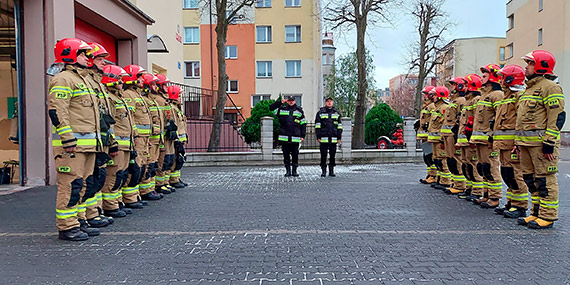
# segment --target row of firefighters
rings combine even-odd
[[[117,218],[124,217],[135,209],[140,209],[148,204],[147,200],[157,200],[187,185],[180,180],[180,170],[184,162],[184,144],[187,140],[186,129],[186,119],[179,99],[180,87],[170,84],[165,75],[148,73],[139,65],[129,65],[124,68],[106,63],[105,58],[110,55],[101,44],[87,43],[77,38],[67,38],[57,42],[54,49],[55,62],[48,70],[48,74],[53,75],[49,84],[49,116],[53,125],[52,141],[57,177],[56,223],[60,239],[78,241],[100,234],[99,227],[107,226]]]
[[[480,68],[482,75],[470,74],[464,77],[457,77],[449,81],[452,91],[443,86],[426,86],[423,91],[425,100],[421,112],[420,120],[416,122],[417,139],[422,141],[422,147],[427,168],[427,177],[420,182],[467,200],[484,208],[494,208],[496,213],[506,217],[518,219],[518,224],[535,229],[551,228],[558,218],[559,190],[557,179],[560,139],[560,132],[565,122],[564,97],[561,87],[555,82],[556,78],[554,74],[555,58],[549,51],[536,50],[527,54],[522,58],[527,64],[525,68],[517,65],[509,65],[502,68],[496,64],[490,64]],[[502,182],[507,185],[506,202],[503,207],[499,207],[499,201],[502,197]],[[530,195],[530,215],[527,216]]]

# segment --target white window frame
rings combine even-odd
[[[285,42],[288,43],[297,43],[301,42],[301,25],[286,25],[285,28]],[[292,40],[287,38],[288,33],[290,32],[292,31],[294,35]]]
[[[226,45],[225,59],[237,59],[238,57],[238,50],[236,45],[228,45],[227,47]],[[235,50],[235,56],[232,57],[232,55],[231,51],[233,47]]]
[[[506,59],[509,59],[514,56],[514,43],[509,43],[511,44],[507,45],[506,49],[508,52],[508,57],[507,55]]]
[[[256,77],[259,78],[272,78],[272,61],[257,61],[256,64]],[[259,69],[260,64],[265,64],[265,71],[266,69],[265,75],[260,75],[260,67]]]
[[[272,6],[272,0],[256,0],[256,8],[271,8]]]
[[[506,57],[506,47],[500,47],[500,50],[499,57],[501,61],[504,61]]]
[[[513,29],[515,26],[514,18],[514,14],[512,14],[508,16],[508,30]]]
[[[226,92],[229,93],[239,93],[239,81],[237,80],[229,80],[227,81],[227,85]],[[236,83],[236,88],[237,86],[236,90],[231,90],[231,83],[234,82]]]
[[[200,78],[201,68],[201,66],[200,61],[184,61],[184,78],[189,79],[193,79]],[[186,64],[190,64],[191,66],[191,74],[192,75],[188,76],[188,65]],[[195,64],[199,65],[198,66],[198,74],[194,74],[195,68]]]
[[[302,77],[302,61],[300,60],[286,60],[285,63],[286,70],[285,71],[285,77],[288,78],[297,78]],[[288,63],[299,63],[294,65],[294,70],[293,69],[294,75],[288,75]]]
[[[271,43],[272,41],[272,26],[256,26],[256,43]],[[266,40],[264,41],[259,40],[260,38],[260,29],[263,30],[264,34]]]
[[[183,43],[186,44],[199,44],[200,42],[200,32],[199,27],[184,27],[184,34]],[[193,41],[187,41],[187,37],[186,35],[189,30],[195,31],[199,32],[197,34],[197,39],[192,38]]]
[[[199,8],[199,0],[183,0],[183,9],[195,9]],[[191,5],[194,4],[195,4],[195,6]]]
[[[271,96],[271,94],[253,94],[251,97],[251,106],[252,108],[259,102],[263,100],[269,100]],[[259,101],[258,99],[257,102],[254,103],[254,98],[257,98],[255,97],[259,97]]]
[[[301,7],[301,0],[285,0],[285,7]]]

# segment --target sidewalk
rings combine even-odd
[[[417,164],[389,164],[338,166],[336,178],[321,178],[319,166],[301,166],[299,178],[283,178],[284,167],[268,167],[184,168],[182,176],[191,186],[168,196],[102,230],[102,234],[85,242],[65,242],[58,240],[55,228],[55,187],[43,187],[0,197],[0,247],[2,251],[0,262],[0,283],[130,283],[293,284],[331,284],[425,283],[480,284],[514,282],[522,284],[558,284],[570,281],[570,194],[566,190],[570,184],[570,159],[560,163],[560,205],[561,219],[553,230],[535,231],[516,225],[515,221],[494,215],[492,210],[485,210],[416,182],[425,174],[425,166]]]

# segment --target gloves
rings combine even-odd
[[[414,124],[414,130],[418,131],[417,130],[419,129],[420,125],[420,121],[418,120],[416,120]]]
[[[178,137],[177,133],[177,129],[178,129],[174,121],[170,120],[167,122],[166,129],[165,127],[166,132],[165,136],[167,140],[176,140]]]
[[[136,159],[136,158],[138,155],[136,150],[132,150],[130,154],[130,160],[132,160]]]
[[[96,155],[96,160],[95,164],[97,168],[101,167],[112,159],[111,156],[106,153],[102,152],[97,152]]]
[[[466,124],[465,131],[468,132],[472,132],[473,130],[474,117],[473,116],[469,116]]]
[[[443,149],[441,150],[445,149],[445,145],[444,142],[440,142],[440,149]]]
[[[109,148],[109,153],[119,152],[117,151],[119,151],[119,147],[116,145],[114,146],[113,146]]]
[[[496,119],[492,119],[490,120],[489,121],[490,129],[493,130],[494,130],[495,120]]]
[[[180,141],[176,141],[175,144],[175,148],[176,152],[181,153],[179,154],[185,155],[185,150],[183,145]]]
[[[554,150],[554,146],[543,143],[542,146],[542,150],[543,154],[553,154]]]
[[[429,123],[424,123],[422,126],[422,128],[424,131],[428,131]]]

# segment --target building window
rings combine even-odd
[[[272,62],[270,61],[257,61],[257,77],[272,77]]]
[[[256,26],[256,31],[257,35],[256,36],[256,42],[259,43],[268,43],[272,42],[271,27],[272,26],[258,26],[257,28]]]
[[[199,0],[183,0],[183,8],[186,9],[196,9],[198,8],[198,4]]]
[[[543,0],[539,0],[538,2],[539,4],[538,12],[539,10],[539,12],[543,10]]]
[[[285,7],[300,7],[301,5],[301,0],[285,0]]]
[[[538,46],[541,46],[543,43],[543,30],[541,27],[538,31]]]
[[[301,61],[299,60],[286,60],[286,77],[301,77]]]
[[[288,26],[285,26],[285,42],[301,42],[301,26],[299,25],[292,25]]]
[[[290,97],[288,96],[293,96],[295,100],[295,102],[298,106],[302,107],[302,94],[283,94],[282,97],[285,98]]]
[[[199,42],[199,28],[197,27],[185,27],[184,30],[184,43],[187,44],[198,44]]]
[[[505,47],[500,47],[500,60],[503,61],[505,60]]]
[[[186,62],[185,63],[185,78],[199,78],[200,76],[200,62],[196,61],[188,61]]]
[[[227,85],[227,90],[226,88],[227,93],[238,93],[239,91],[238,84],[238,80],[228,80]]]
[[[514,14],[510,14],[512,15],[508,16],[508,26],[509,30],[514,28]]]
[[[256,3],[256,7],[259,8],[267,8],[271,7],[271,0],[257,0]]]
[[[238,58],[237,51],[237,46],[235,46],[231,45],[233,46],[226,46],[225,59],[236,59]]]
[[[263,100],[270,100],[270,95],[268,94],[261,95],[255,94],[257,95],[252,95],[252,100],[251,98],[252,103],[251,107],[253,108],[256,104]]]
[[[513,43],[512,43],[507,46],[507,59],[512,58],[514,54],[514,50]]]

